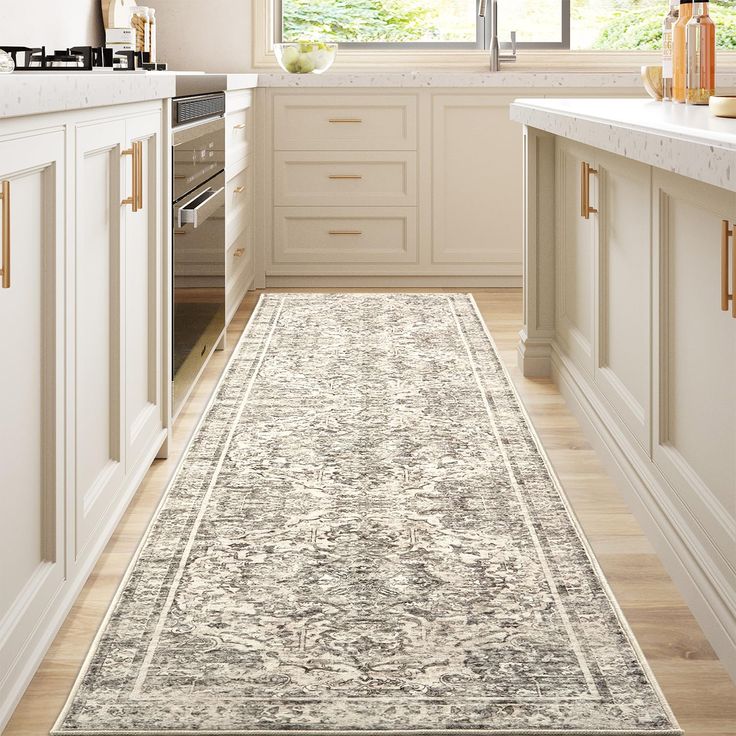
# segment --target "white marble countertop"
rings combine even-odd
[[[717,186],[736,191],[736,119],[715,118],[707,107],[695,107],[642,99],[580,98],[560,99],[518,99],[511,106],[511,118],[530,127],[538,129]]]
[[[175,89],[175,76],[161,72],[17,72],[0,75],[0,118],[13,117],[137,102],[172,97]]]

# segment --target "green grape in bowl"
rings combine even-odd
[[[336,55],[338,44],[334,43],[315,41],[298,41],[300,42],[278,43],[274,45],[275,53],[278,63],[285,72],[296,74],[304,74],[311,73],[320,74],[327,70],[333,63]]]

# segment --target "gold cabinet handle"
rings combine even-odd
[[[136,212],[143,209],[143,182],[142,141],[135,141],[131,144],[131,148],[122,151],[122,156],[131,156],[132,168],[132,177],[131,196],[122,200],[123,205],[131,204],[132,212]]]
[[[360,118],[329,118],[329,123],[337,124],[344,123],[361,123],[364,121]]]
[[[242,130],[246,128],[248,124],[244,123],[238,123],[233,125],[233,128],[237,130]]]
[[[240,185],[242,186],[239,186],[235,187],[234,192],[236,194],[240,194],[244,192],[246,188],[247,187]]]
[[[10,181],[3,179],[0,189],[0,200],[2,203],[2,222],[0,236],[2,243],[2,261],[0,271],[1,283],[2,289],[9,289],[11,284],[10,270],[11,238],[10,227],[11,223],[10,204]]]
[[[589,219],[591,213],[598,213],[597,208],[590,206],[590,174],[598,174],[597,170],[591,167],[589,163],[583,161],[581,164],[581,216],[585,219]]]
[[[239,248],[234,251],[234,257],[242,257],[245,251],[245,248]]]
[[[332,180],[362,180],[362,175],[354,174],[331,174],[327,177]]]
[[[729,300],[731,304],[732,317],[736,318],[736,293],[729,292],[729,241],[734,234],[729,221],[724,219],[722,223],[721,256],[721,309],[727,312],[729,309]],[[734,292],[736,292],[736,252],[731,263],[732,269],[731,278],[733,286]]]
[[[328,233],[331,236],[354,235],[356,236],[363,234],[361,230],[329,230]]]

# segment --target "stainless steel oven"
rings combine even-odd
[[[172,103],[173,121],[172,135],[173,311],[172,369],[174,414],[178,413],[210,356],[222,338],[225,327],[225,251],[224,94],[213,94],[174,99]]]

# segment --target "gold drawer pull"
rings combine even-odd
[[[10,226],[11,225],[10,202],[10,181],[3,179],[0,189],[0,201],[2,201],[2,223],[0,237],[2,240],[2,268],[0,268],[0,275],[2,279],[1,285],[3,289],[9,289],[11,284],[10,271],[11,239]]]
[[[329,123],[361,123],[364,121],[359,118],[330,118]]]
[[[332,180],[362,180],[362,175],[354,174],[331,174],[327,177]]]
[[[722,223],[721,262],[721,308],[724,312],[729,310],[729,300],[732,305],[731,309],[733,318],[736,318],[736,294],[729,292],[729,240],[734,234],[729,221],[724,219]],[[731,276],[732,284],[732,288],[736,291],[736,252],[731,260],[732,272]]]
[[[596,213],[599,211],[595,208],[590,206],[590,174],[598,174],[598,171],[590,166],[587,162],[581,162],[581,216],[585,219],[589,219],[591,213]]]
[[[121,155],[126,156],[131,156],[132,166],[132,187],[131,196],[122,200],[121,205],[131,204],[132,212],[137,212],[143,209],[143,184],[142,141],[135,141],[131,144],[131,148],[123,150]]]
[[[245,248],[239,248],[234,251],[234,257],[242,257],[245,251]]]
[[[246,187],[241,185],[242,186],[238,186],[234,189],[234,193],[237,194],[243,193],[245,191]]]
[[[237,130],[242,130],[246,128],[248,124],[244,123],[238,123],[233,125],[233,128]]]
[[[328,230],[328,234],[332,236],[350,235],[357,236],[363,234],[361,230]]]

